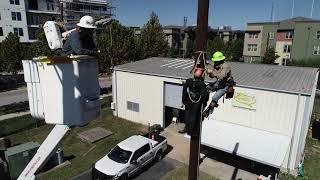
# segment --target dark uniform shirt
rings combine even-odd
[[[206,85],[203,78],[196,79],[194,78],[189,78],[191,79],[187,79],[183,87],[183,94],[182,99],[183,103],[185,106],[185,113],[184,117],[186,124],[186,129],[188,134],[195,134],[200,123],[201,116],[202,112],[202,110],[207,104],[209,98],[209,94],[206,89]]]
[[[90,37],[82,40],[80,37],[80,32],[76,31],[71,32],[64,45],[62,51],[65,55],[72,55],[70,54],[77,55],[94,55],[96,52],[95,46],[92,38]]]

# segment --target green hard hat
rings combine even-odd
[[[223,54],[222,52],[218,51],[216,51],[212,56],[211,60],[215,62],[224,60],[226,58]]]

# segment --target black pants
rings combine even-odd
[[[188,105],[186,105],[184,116],[186,124],[186,128],[188,136],[189,135],[198,135],[199,131],[198,129],[199,129],[201,119],[202,111],[202,103],[188,103]]]

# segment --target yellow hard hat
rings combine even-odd
[[[226,58],[223,54],[222,52],[218,51],[216,51],[212,56],[211,60],[215,62],[224,60]]]

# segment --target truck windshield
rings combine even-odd
[[[124,164],[128,162],[131,156],[132,152],[121,149],[119,146],[116,146],[108,155],[109,158],[116,162]]]

